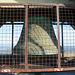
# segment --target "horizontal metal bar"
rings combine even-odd
[[[72,68],[63,68],[63,71],[66,71],[75,70],[75,67],[70,67]]]
[[[21,69],[10,69],[11,74],[13,71],[14,73],[19,72],[45,72],[54,71],[54,69],[52,68],[48,69],[27,69],[29,70]],[[0,72],[2,71],[1,69]]]
[[[56,68],[50,68],[46,69],[29,69],[25,71],[26,70],[17,69],[19,70],[13,70],[12,68],[11,72],[50,72],[55,71]],[[66,71],[75,70],[75,66],[74,68],[62,68],[63,70],[61,71]]]
[[[0,5],[35,5],[33,6],[37,5],[41,5],[40,6],[44,5],[53,6],[64,6],[71,7],[75,7],[75,4],[62,4],[50,3],[0,3]]]
[[[75,4],[64,4],[64,6],[69,7],[75,7]]]
[[[14,73],[19,72],[50,72],[55,71],[56,68],[49,68],[47,69],[27,69],[29,70],[21,69],[10,69],[11,74],[13,71]],[[70,67],[72,68],[62,68],[63,70],[61,71],[68,71],[75,70],[75,67]],[[1,69],[0,72],[2,71]],[[58,68],[57,67],[57,69],[58,69]]]
[[[75,7],[75,4],[57,4],[57,6],[62,6],[71,7]]]
[[[43,5],[56,6],[64,6],[71,7],[75,7],[75,4],[62,4],[50,3],[0,3],[0,5]]]

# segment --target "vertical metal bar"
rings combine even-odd
[[[27,48],[28,36],[28,5],[26,5],[25,8],[25,70],[29,69],[28,68],[28,58],[27,51],[28,53]]]
[[[13,21],[11,22],[12,26],[12,65],[14,62],[13,51],[13,40],[14,36],[13,38],[14,34],[14,25]]]
[[[13,37],[14,31],[13,33],[14,29],[14,25],[12,20],[11,25],[12,23],[12,56],[13,54]]]
[[[58,68],[62,67],[61,66],[61,63],[60,58],[61,60],[60,51],[60,36],[59,23],[59,6],[56,6],[57,18],[57,23],[58,35]]]
[[[61,34],[62,42],[62,57],[64,57],[64,50],[63,39],[63,22],[61,25],[61,32],[62,36]]]

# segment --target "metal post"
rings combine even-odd
[[[61,66],[61,63],[60,58],[61,60],[60,51],[60,36],[59,23],[59,6],[56,7],[57,15],[57,23],[58,35],[58,68],[62,67]]]
[[[13,21],[11,22],[12,26],[12,56],[13,54],[13,42],[14,30],[14,25]]]
[[[13,40],[14,36],[13,38],[14,34],[14,25],[13,21],[11,21],[12,27],[12,66],[14,62],[14,60],[13,57],[14,59],[13,54]]]
[[[25,8],[25,70],[29,69],[28,68],[28,58],[27,51],[28,53],[27,48],[28,36],[28,5],[26,5]]]
[[[63,22],[61,25],[61,32],[62,36],[61,34],[62,40],[62,57],[64,57],[64,50],[63,39]]]

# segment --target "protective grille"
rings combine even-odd
[[[58,49],[57,49],[58,47],[56,35],[55,35],[52,23],[53,20],[56,21],[56,18],[53,17],[56,17],[56,7],[52,6],[30,6],[31,8],[29,9],[28,18],[28,59],[29,57],[28,61],[29,67],[27,68],[34,69],[38,69],[49,68],[53,68],[58,66],[57,63]]]
[[[35,3],[29,4],[17,4],[19,3],[13,4],[15,3],[11,4],[7,3],[3,4],[1,2],[0,7],[0,72],[2,72],[2,70],[10,69],[11,72],[41,72],[65,70],[75,70],[75,44],[74,46],[75,42],[73,41],[75,41],[74,37],[75,37],[74,33],[75,33],[75,12],[75,5],[71,6],[73,5],[54,4],[39,4]]]
[[[16,5],[17,8],[14,8],[16,6],[11,7],[8,7],[8,9],[5,5],[5,7],[0,8],[0,62],[1,60],[0,64],[0,68],[4,69],[5,67],[5,69],[8,68],[24,68],[26,67],[21,64],[25,64],[25,23],[24,25],[25,19],[25,8],[18,8],[18,5],[17,7]],[[24,37],[21,37],[22,36]]]
[[[75,57],[74,59],[75,55],[75,38],[74,40],[75,34],[75,29],[74,31],[75,27],[74,24],[75,26],[75,9],[71,7],[60,7],[59,11],[60,9],[60,23],[61,21],[60,26],[60,41],[61,39],[60,43],[62,47],[61,50],[61,55],[62,53],[61,58],[61,66],[64,67],[75,67]]]

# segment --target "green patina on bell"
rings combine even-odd
[[[29,16],[28,27],[28,55],[46,55],[57,54],[58,53],[57,46],[57,41],[53,28],[52,24],[49,17],[41,16],[42,15],[36,16],[38,15],[34,15],[30,17]],[[24,36],[25,31],[25,27],[23,24],[23,28],[18,42],[14,49],[14,53],[19,54],[25,54],[25,40],[24,42],[25,38],[25,34]],[[17,49],[17,53],[16,51]]]

